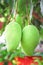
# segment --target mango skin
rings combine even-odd
[[[6,41],[7,51],[14,51],[17,47],[21,39],[21,28],[19,24],[15,22],[11,22],[6,26],[5,31],[5,37]]]
[[[27,25],[29,26],[25,26],[22,33],[22,43],[21,44],[24,51],[26,55],[31,56],[33,55],[35,49],[38,44],[39,40],[39,32],[37,28],[33,25]]]

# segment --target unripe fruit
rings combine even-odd
[[[35,26],[33,25],[27,25],[29,26],[25,26],[22,33],[22,43],[21,44],[24,51],[27,55],[33,55],[34,51],[34,50],[36,47],[38,43],[39,39],[39,32]]]
[[[12,51],[16,49],[21,39],[21,28],[19,24],[15,22],[11,22],[6,26],[5,31],[5,36],[6,40],[7,44],[6,42],[7,49],[8,51]]]

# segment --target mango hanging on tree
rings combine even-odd
[[[12,51],[16,49],[21,39],[21,28],[19,24],[15,22],[11,22],[6,26],[5,31],[5,37],[6,41],[7,51]]]
[[[37,28],[33,25],[28,25],[24,27],[22,34],[22,43],[21,44],[23,49],[26,54],[30,56],[33,55],[34,51],[34,50],[38,44],[39,40],[39,32]]]

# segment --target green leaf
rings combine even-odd
[[[0,62],[4,61],[2,60],[4,59],[0,58]]]

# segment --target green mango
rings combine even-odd
[[[5,31],[5,37],[6,41],[7,51],[14,51],[17,47],[21,39],[21,29],[20,25],[16,22],[11,22],[6,26]]]
[[[34,50],[38,44],[39,40],[39,32],[37,28],[33,25],[28,25],[23,28],[22,37],[22,43],[21,44],[23,49],[26,54],[30,56],[33,55],[34,51]]]

